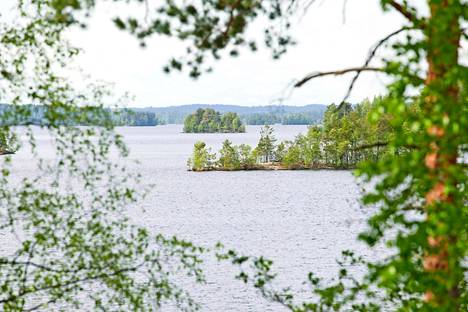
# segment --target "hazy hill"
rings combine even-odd
[[[294,124],[311,124],[320,122],[326,109],[327,105],[317,104],[313,104],[302,106],[272,105],[264,106],[247,106],[233,105],[215,104],[211,105],[207,104],[191,104],[178,106],[160,107],[133,108],[137,111],[150,112],[155,114],[159,120],[165,123],[183,123],[185,117],[200,108],[211,108],[221,113],[232,112],[237,113],[246,124],[263,124],[267,123],[271,124],[275,123]]]

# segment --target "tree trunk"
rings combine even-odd
[[[450,7],[460,0],[429,0],[431,14],[425,29],[428,44],[427,55],[428,71],[426,81],[426,94],[424,106],[424,113],[426,117],[441,115],[441,108],[447,108],[442,111],[451,111],[450,106],[460,103],[457,83],[447,84],[448,75],[458,66],[458,50],[461,33],[459,21],[461,15]],[[450,138],[441,121],[439,124],[435,123],[426,130],[431,138],[430,148],[425,157],[425,164],[429,171],[432,188],[426,193],[426,214],[428,220],[436,219],[442,208],[443,203],[452,203],[453,197],[445,193],[449,185],[456,188],[447,168],[457,162],[458,147],[450,145]],[[456,281],[460,279],[459,273],[452,271],[453,262],[457,262],[456,256],[452,256],[449,246],[456,242],[457,238],[452,235],[442,235],[432,236],[428,234],[427,239],[428,245],[426,249],[423,264],[425,270],[438,284],[446,286],[433,289],[428,286],[425,295],[426,301],[435,306],[445,306],[448,300],[458,302],[460,297]],[[446,114],[449,121],[451,116]]]

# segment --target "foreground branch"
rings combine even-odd
[[[389,144],[389,142],[375,142],[377,143],[365,144],[361,145],[354,148],[353,150],[357,151],[362,150],[374,148],[379,147],[387,147]],[[416,149],[420,148],[416,145],[414,144],[407,144],[402,146],[403,147],[410,149]]]
[[[387,3],[400,13],[407,19],[415,24],[418,22],[418,18],[412,13],[403,5],[399,3],[396,1],[392,0]]]
[[[404,31],[412,29],[413,28],[407,27],[403,27],[391,33],[377,42],[374,47],[370,50],[367,58],[363,66],[364,67],[368,67],[370,63],[375,56],[378,49],[386,42],[393,37],[399,34]],[[348,88],[347,92],[342,101],[340,105],[346,102],[350,95],[354,87],[354,86],[362,71],[357,71],[350,84]]]
[[[143,263],[134,267],[124,268],[113,272],[107,273],[103,273],[84,277],[58,283],[39,287],[35,287],[31,289],[19,291],[17,294],[13,294],[3,299],[0,299],[0,304],[3,304],[15,301],[24,296],[39,292],[53,289],[66,288],[82,283],[92,282],[98,280],[115,276],[125,273],[137,271],[144,263]]]
[[[329,75],[340,75],[345,74],[349,72],[356,72],[353,78],[343,99],[340,103],[340,107],[346,102],[350,95],[358,78],[363,71],[385,71],[381,68],[369,67],[370,63],[375,56],[379,48],[386,42],[393,37],[401,33],[401,32],[414,29],[410,27],[403,27],[391,33],[377,42],[370,50],[363,66],[359,68],[351,68],[343,70],[330,72],[320,72],[311,74],[307,76],[300,81],[295,84],[294,87],[299,87],[308,81],[312,79]]]
[[[306,83],[310,80],[321,77],[333,75],[335,76],[342,75],[352,72],[372,71],[384,72],[384,68],[372,67],[353,67],[355,68],[350,68],[341,70],[324,72],[318,72],[312,73],[308,75],[296,83],[294,86],[296,88],[300,87]]]

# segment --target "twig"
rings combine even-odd
[[[229,33],[230,30],[234,21],[234,11],[238,8],[241,3],[241,1],[239,0],[233,4],[231,9],[229,13],[229,18],[226,24],[225,30],[222,32],[222,36],[224,40],[227,40]]]
[[[392,0],[387,3],[395,9],[410,21],[414,23],[415,25],[418,21],[418,18],[412,13],[403,5],[397,2],[397,1]]]
[[[296,88],[300,87],[310,80],[321,77],[333,75],[335,76],[339,75],[343,75],[352,72],[373,71],[377,71],[381,72],[385,70],[383,68],[373,67],[352,67],[354,68],[350,68],[341,70],[322,72],[318,72],[312,73],[308,75],[296,83],[294,86]]]
[[[366,144],[360,145],[353,149],[354,151],[366,149],[377,147],[384,147],[389,145],[389,143],[387,142],[375,142],[377,143]],[[411,149],[417,149],[418,147],[419,146],[412,144],[408,144],[410,145],[404,145],[403,147]]]
[[[33,262],[28,259],[27,261],[8,261],[0,260],[0,266],[3,265],[8,265],[25,266],[26,268],[26,274],[27,272],[27,268],[30,266],[47,271],[59,273],[66,273],[64,272],[71,273],[76,273],[80,271],[78,270],[67,270],[65,269],[61,270],[52,268],[45,265],[39,264]]]
[[[75,285],[80,283],[84,283],[114,276],[127,272],[134,272],[138,270],[144,263],[141,264],[134,267],[125,268],[109,273],[104,273],[85,277],[64,282],[65,283],[59,283],[51,285],[48,285],[29,290],[24,290],[10,296],[4,299],[0,299],[0,304],[14,301],[26,295],[43,291],[60,288],[64,288]]]
[[[0,155],[8,155],[15,154],[15,152],[11,151],[0,151]]]
[[[348,1],[349,0],[343,0],[342,11],[342,21],[343,25],[346,24],[346,9]]]
[[[367,67],[370,63],[373,58],[374,58],[377,51],[383,44],[393,37],[399,34],[404,31],[411,29],[412,28],[407,27],[403,27],[391,33],[382,39],[377,42],[374,46],[369,52],[368,56],[363,66],[363,67]],[[341,105],[346,102],[346,101],[349,97],[353,89],[355,84],[361,73],[361,71],[358,71],[353,78],[349,86],[346,94],[340,104]]]
[[[149,13],[149,5],[148,0],[143,1],[145,2],[145,12],[144,21],[146,22],[148,21]]]
[[[365,144],[361,145],[354,148],[353,150],[360,150],[372,148],[377,147],[381,147],[388,146],[389,143],[387,142],[375,142],[377,143]]]
[[[37,310],[52,303],[55,303],[57,300],[57,298],[54,298],[46,302],[43,302],[25,310],[23,311],[27,312],[25,311],[29,312]]]

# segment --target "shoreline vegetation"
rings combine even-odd
[[[238,167],[234,168],[218,167],[220,166],[205,167],[198,169],[193,168],[189,168],[189,171],[197,172],[218,171],[274,171],[297,170],[351,170],[357,167],[337,167],[321,165],[313,165],[309,166],[301,165],[292,165],[288,166],[284,164],[275,162],[270,163],[260,163],[249,165],[245,165]]]
[[[210,108],[202,109],[204,108],[199,108],[193,113],[189,115],[185,118],[183,132],[186,133],[245,133],[245,127],[237,113],[231,112],[227,112],[223,114]]]
[[[294,170],[310,170],[333,169],[347,170],[354,169],[360,161],[376,161],[385,154],[390,152],[385,144],[392,134],[389,117],[384,113],[376,110],[383,98],[376,98],[372,101],[367,100],[356,105],[346,104],[339,106],[333,104],[328,107],[324,115],[323,124],[319,126],[310,126],[306,134],[298,134],[294,140],[284,141],[277,143],[273,128],[267,125],[262,128],[257,146],[253,147],[247,144],[233,145],[231,141],[225,140],[220,150],[214,154],[201,140],[195,143],[192,155],[187,162],[188,170],[200,172],[207,171]]]

